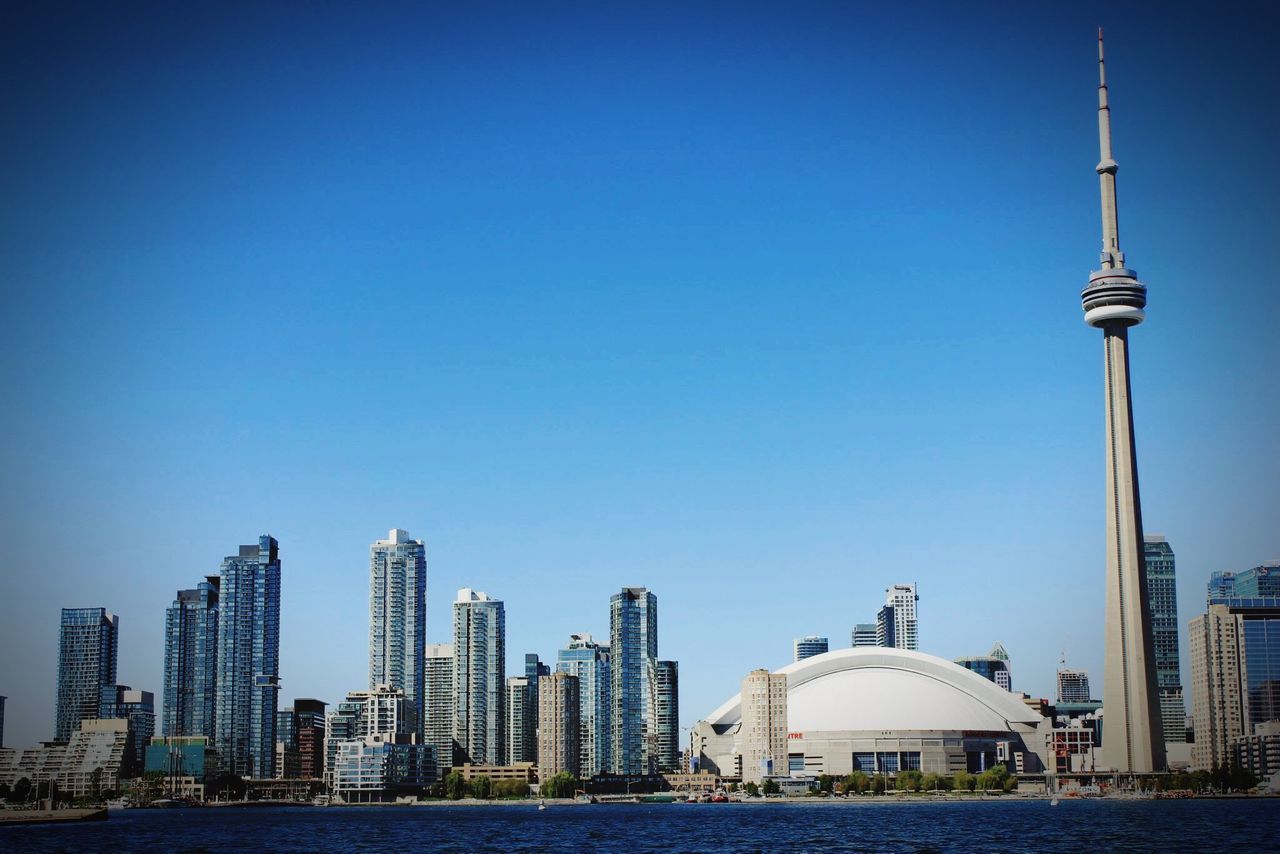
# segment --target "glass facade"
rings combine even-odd
[[[425,544],[420,540],[412,540],[406,531],[393,529],[386,540],[375,541],[370,550],[369,636],[369,688],[384,685],[403,690],[407,700],[411,731],[421,739],[424,733],[425,719],[424,701],[427,567]]]
[[[218,632],[218,595],[220,580],[219,576],[209,576],[194,589],[178,591],[173,604],[166,610],[162,722],[162,733],[171,736],[201,735],[211,738],[215,736]]]
[[[793,641],[793,661],[800,661],[806,658],[825,653],[829,651],[829,642],[827,637],[807,636],[802,638],[798,638]]]
[[[1148,593],[1148,610],[1150,618],[1163,730],[1165,741],[1182,743],[1186,741],[1185,721],[1186,713],[1181,687],[1175,566],[1175,554],[1163,536],[1149,536],[1145,538],[1144,553]]]
[[[454,738],[461,753],[461,762],[499,765],[506,760],[505,608],[502,601],[490,598],[487,594],[463,588],[454,603]]]
[[[111,685],[102,687],[97,717],[101,719],[125,719],[128,724],[126,753],[122,767],[122,776],[131,777],[141,773],[144,767],[146,749],[155,733],[155,723],[154,696],[152,692],[132,689],[124,685]]]
[[[1280,721],[1280,614],[1267,618],[1242,619],[1243,651],[1243,671],[1241,675],[1246,695],[1247,721],[1244,731],[1246,735],[1251,735],[1257,725],[1270,721]]]
[[[83,720],[97,718],[102,690],[105,686],[114,686],[116,681],[119,618],[102,608],[79,608],[61,610],[55,724],[55,741],[68,742]]]
[[[1252,568],[1244,571],[1235,573],[1232,596],[1240,598],[1280,597],[1280,563],[1271,563]]]
[[[589,634],[571,634],[568,647],[558,651],[556,670],[578,677],[580,696],[581,757],[580,764],[582,776],[586,778],[610,771],[611,729],[609,725],[611,710],[610,650],[608,646],[596,643]]]
[[[655,663],[657,658],[657,596],[643,588],[626,588],[611,597],[611,759],[613,772],[620,774],[651,774],[657,771],[657,755]]]
[[[655,690],[656,698],[655,723],[657,746],[657,769],[659,773],[681,771],[679,715],[678,662],[668,660],[660,660],[655,663]]]
[[[280,565],[277,540],[264,534],[256,545],[241,546],[238,555],[224,558],[220,572],[218,650],[218,664],[216,684],[215,743],[224,770],[241,777],[270,778],[274,776],[279,677]]]

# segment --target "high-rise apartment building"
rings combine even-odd
[[[172,604],[166,611],[165,631],[162,733],[169,736],[202,735],[212,739],[215,734],[219,620],[219,598],[220,576],[208,576],[193,589],[179,590]]]
[[[682,771],[679,720],[679,693],[678,662],[669,660],[657,660],[654,666],[655,701],[655,725],[657,749],[656,763],[659,774]]]
[[[424,701],[427,564],[424,541],[412,539],[407,531],[392,528],[386,540],[376,540],[370,548],[369,641],[369,686],[386,685],[403,690],[407,700],[410,732],[421,738],[424,731]]]
[[[748,674],[741,684],[741,720],[738,750],[742,762],[741,774],[744,782],[760,783],[765,777],[789,775],[788,762],[787,680],[786,674],[773,674],[765,669],[757,669]]]
[[[793,661],[800,661],[806,658],[825,653],[829,650],[828,638],[816,636],[806,636],[794,639],[793,644]]]
[[[425,669],[425,728],[424,743],[433,748],[437,766],[442,774],[453,765],[454,745],[454,694],[453,685],[454,649],[452,644],[428,644],[426,648]]]
[[[555,774],[566,772],[575,777],[581,777],[581,734],[580,705],[581,691],[578,678],[570,673],[560,671],[539,678],[536,751],[539,779],[543,781],[550,780]]]
[[[1258,734],[1260,726],[1280,720],[1280,597],[1237,597],[1211,599],[1206,613],[1190,620],[1189,635],[1195,739],[1191,754],[1193,767],[1206,770],[1229,763],[1237,742]]]
[[[327,703],[314,698],[299,698],[294,700],[293,713],[296,729],[296,745],[299,758],[299,776],[304,779],[318,779],[322,777],[325,752],[325,720]]]
[[[1152,642],[1155,659],[1163,738],[1166,743],[1182,743],[1186,741],[1185,721],[1186,713],[1180,674],[1178,611],[1176,589],[1175,554],[1164,536],[1149,535],[1144,538],[1144,555],[1148,593],[1147,602],[1151,625]]]
[[[156,719],[154,705],[154,696],[152,692],[132,689],[126,685],[106,685],[101,690],[97,719],[124,719],[127,723],[127,744],[121,771],[123,777],[132,777],[142,774],[146,749],[155,733]]]
[[[851,647],[874,647],[879,645],[878,640],[877,624],[873,623],[866,623],[862,624],[855,624],[851,633]]]
[[[508,755],[504,764],[511,765],[528,762],[537,762],[538,741],[536,736],[538,711],[529,687],[529,678],[524,676],[507,677],[506,740]]]
[[[657,597],[646,589],[631,587],[611,596],[611,635],[611,759],[613,772],[621,774],[651,774],[657,771],[657,755],[655,663],[657,659]]]
[[[268,779],[274,776],[277,707],[279,686],[280,564],[277,541],[269,535],[261,536],[257,544],[241,545],[237,555],[226,557],[220,565],[218,651],[215,724],[215,744],[224,770],[239,776]]]
[[[886,590],[886,602],[877,615],[877,646],[918,650],[917,592],[916,583],[896,584]]]
[[[4,720],[6,697],[0,694],[0,748],[4,748]]]
[[[485,593],[466,588],[459,590],[454,605],[454,738],[465,763],[499,765],[506,760],[505,612],[503,602],[490,597]]]
[[[577,676],[580,692],[579,712],[581,731],[580,742],[581,748],[580,768],[583,779],[610,771],[611,709],[610,651],[608,646],[595,642],[589,633],[571,634],[567,647],[558,651],[556,670]]]
[[[1091,701],[1089,680],[1087,672],[1083,670],[1064,669],[1057,670],[1057,703],[1087,703]]]
[[[119,622],[118,617],[102,608],[64,608],[61,612],[58,665],[55,729],[55,741],[68,742],[82,720],[97,719],[102,688],[116,683]]]

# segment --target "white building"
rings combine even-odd
[[[785,666],[773,675],[787,678],[787,768],[792,775],[846,775],[855,770],[893,775],[909,768],[949,775],[961,770],[980,771],[996,764],[1000,755],[1009,767],[1034,772],[1043,768],[1052,721],[991,681],[948,661],[918,652],[888,648],[854,648],[837,650]],[[747,773],[743,751],[744,701],[739,693],[694,726],[693,746],[701,770],[728,776]]]
[[[918,649],[917,593],[916,582],[906,584],[896,584],[886,590],[886,602],[877,615],[877,646],[888,647],[912,650]]]

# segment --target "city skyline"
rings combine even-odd
[[[1015,688],[1050,697],[1059,650],[1101,682],[1102,555],[1096,336],[1083,330],[1071,291],[1086,276],[1098,209],[1092,186],[1094,27],[1106,25],[1125,168],[1126,239],[1157,292],[1133,366],[1145,524],[1176,546],[1184,687],[1187,620],[1198,613],[1207,574],[1274,561],[1277,401],[1273,221],[1280,174],[1269,150],[1277,95],[1262,29],[1237,9],[1217,17],[1084,7],[1058,11],[932,8],[909,25],[883,12],[813,6],[798,10],[653,10],[617,26],[600,15],[514,9],[488,32],[448,12],[389,15],[353,39],[345,21],[319,13],[288,41],[278,11],[247,21],[212,10],[203,28],[167,15],[88,10],[65,21],[24,10],[5,29],[8,114],[26,130],[7,159],[16,176],[3,204],[3,304],[17,328],[0,346],[13,418],[3,455],[6,567],[0,580],[0,694],[7,695],[5,743],[20,746],[51,737],[59,608],[101,606],[121,617],[118,683],[161,694],[163,617],[175,594],[215,571],[228,546],[268,531],[282,543],[281,692],[338,701],[365,676],[369,542],[396,524],[416,533],[433,554],[426,640],[450,641],[450,592],[466,585],[509,603],[508,674],[529,649],[551,658],[570,632],[609,637],[604,601],[624,585],[645,585],[663,599],[663,655],[680,661],[682,726],[697,720],[754,667],[784,665],[794,636],[842,638],[873,615],[886,584],[918,579],[926,607],[919,648],[948,659],[1004,642],[1017,665]],[[72,528],[93,547],[50,562],[50,524]],[[1204,280],[1207,249],[1233,266],[1229,287]],[[390,317],[423,324],[419,335],[373,339]],[[997,322],[978,305],[1019,305],[1019,328]],[[396,419],[367,417],[376,396],[404,403]],[[794,615],[773,608],[783,594],[807,599]],[[724,615],[748,618],[767,631],[739,632]],[[160,534],[166,557],[140,555]]]

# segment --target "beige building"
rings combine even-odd
[[[742,724],[739,733],[738,751],[741,757],[741,774],[743,781],[759,783],[768,775],[788,775],[787,674],[773,674],[765,669],[757,669],[748,674],[741,684]]]
[[[119,788],[119,777],[128,739],[128,721],[124,719],[87,719],[82,721],[67,746],[58,780],[61,790],[78,797],[115,790]]]
[[[539,780],[546,781],[558,773],[567,772],[576,777],[580,776],[581,739],[580,688],[578,677],[569,673],[557,672],[538,679],[538,721],[537,750]]]

